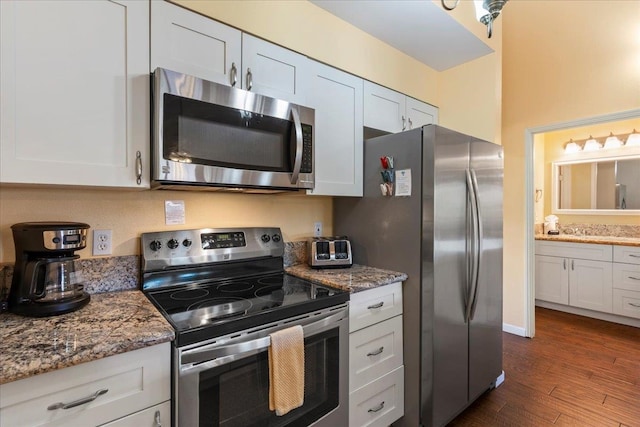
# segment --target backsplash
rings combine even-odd
[[[593,236],[606,236],[632,238],[640,238],[640,225],[625,225],[603,224],[559,223],[558,228],[561,234],[567,234]],[[535,224],[534,230],[536,234],[543,234],[543,224]]]
[[[140,257],[136,255],[125,256],[82,259],[76,261],[76,270],[81,271],[84,283],[84,290],[91,294],[138,289],[140,276]],[[285,267],[307,262],[307,241],[297,241],[295,242],[285,242],[284,263]],[[0,265],[0,301],[5,301],[10,287],[13,274],[13,264]]]

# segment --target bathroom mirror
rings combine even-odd
[[[604,158],[585,160],[559,161],[552,163],[552,175],[553,179],[552,196],[552,209],[553,213],[636,215],[640,214],[640,156],[625,156],[617,158]]]

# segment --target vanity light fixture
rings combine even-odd
[[[621,147],[623,145],[621,140],[611,132],[610,133],[610,134],[606,139],[603,147],[604,149],[617,148]]]
[[[565,154],[570,154],[580,152],[583,148],[571,139],[570,140],[565,146],[564,149]]]
[[[476,19],[481,23],[487,26],[487,34],[488,38],[491,38],[492,34],[493,23],[500,13],[505,4],[509,0],[474,0],[474,5],[476,13]],[[454,9],[458,6],[460,0],[455,0],[452,5],[448,5],[445,0],[441,0],[441,3],[444,9],[450,11]]]
[[[625,145],[627,147],[637,146],[636,147],[640,146],[640,133],[634,128],[632,133],[628,136]]]
[[[597,140],[590,135],[589,139],[586,141],[583,147],[583,151],[596,151],[603,147],[602,146]]]

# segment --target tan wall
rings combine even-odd
[[[513,0],[508,2],[501,17],[503,25],[503,116],[502,139],[505,150],[505,223],[504,322],[519,327],[525,326],[525,259],[526,255],[525,232],[526,213],[525,208],[525,129],[640,108],[640,19],[640,2],[608,0],[574,1],[544,1]]]
[[[179,0],[178,3],[233,26],[352,73],[438,106],[442,104],[440,111],[443,124],[488,140],[499,140],[500,130],[499,76],[500,62],[498,55],[494,54],[458,67],[440,76],[437,72],[306,1],[256,1],[252,0],[220,1]],[[310,235],[314,221],[323,221],[325,235],[332,232],[331,212],[333,199],[324,197],[247,195],[191,192],[171,192],[76,189],[27,189],[0,187],[0,262],[14,262],[14,252],[10,225],[22,221],[52,220],[83,221],[95,228],[113,228],[114,255],[139,254],[138,237],[141,232],[175,228],[194,228],[206,226],[271,225],[282,227],[286,240],[300,240]],[[164,226],[163,200],[184,200],[186,204],[186,225],[177,227]],[[473,19],[473,6],[468,2],[462,2],[453,15],[464,25],[470,25],[473,32],[484,39],[484,27]],[[480,86],[473,96],[458,96],[457,90],[471,86],[475,79],[488,80],[488,84]],[[487,44],[499,47],[500,31],[498,26],[494,37]],[[91,257],[90,249],[81,252],[81,257]]]

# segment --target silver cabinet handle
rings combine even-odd
[[[93,401],[98,398],[98,397],[107,393],[109,389],[100,389],[93,394],[89,396],[67,403],[59,402],[48,406],[47,409],[50,410],[64,409],[68,409],[82,405]]]
[[[566,261],[568,260],[564,259],[563,260],[563,269],[565,270],[567,269],[566,265]]]
[[[247,72],[246,79],[247,86],[246,90],[250,91],[252,88],[252,73],[250,69],[251,68],[247,68]]]
[[[640,308],[640,304],[628,303],[630,305],[637,308]]]
[[[636,280],[640,280],[640,278],[632,276],[628,276],[629,279]]]
[[[231,82],[231,86],[234,87],[237,83],[237,68],[235,63],[232,63],[230,75]]]
[[[384,408],[385,403],[383,400],[379,405],[374,408],[369,409],[368,411],[369,413],[373,413],[378,412]]]
[[[408,117],[409,129],[412,129],[413,128],[413,124],[411,119],[409,118]]]
[[[157,411],[156,410],[154,419],[156,427],[162,427],[161,416],[160,411]]]
[[[370,357],[373,356],[381,354],[383,352],[384,348],[382,345],[380,348],[374,351],[367,353],[366,355]]]
[[[639,258],[640,258],[640,255],[633,254],[629,254],[630,257]]]
[[[571,268],[572,272],[574,269],[575,271],[574,260],[571,260]]]
[[[379,302],[379,303],[368,306],[367,309],[375,309],[380,308],[384,305],[384,301]]]
[[[142,172],[142,167],[141,152],[137,150],[136,155],[136,182],[139,186],[141,184]]]
[[[406,126],[405,122],[406,120],[404,114],[402,117],[402,131],[406,130]]]

